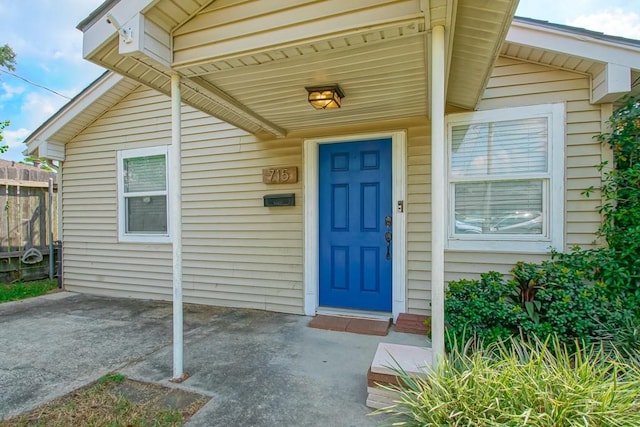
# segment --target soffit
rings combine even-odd
[[[593,77],[598,76],[608,64],[620,64],[630,68],[631,90],[631,95],[640,96],[640,41],[605,35],[601,33],[578,28],[525,18],[516,17],[512,27],[513,35],[509,33],[501,50],[501,55],[507,57],[583,74]],[[548,39],[552,33],[554,38],[552,44]]]
[[[92,84],[62,107],[48,120],[26,138],[25,142],[29,147],[30,152],[34,149],[33,145],[38,145],[44,141],[63,144],[70,141],[93,123],[109,109],[115,105],[137,88],[139,84],[129,79],[109,73],[105,73],[97,79]]]
[[[504,45],[501,51],[502,56],[551,67],[564,70],[571,71],[591,76],[596,76],[601,73],[606,65],[606,63],[582,57],[524,45],[507,41]],[[630,96],[640,97],[640,70],[631,70],[631,82],[632,86]]]
[[[378,120],[427,115],[424,36],[418,35],[410,37],[405,36],[382,43],[357,44],[347,49],[327,49],[308,54],[302,54],[279,61],[269,61],[259,65],[238,67],[207,74],[201,77],[206,81],[223,89],[227,93],[269,121],[289,130],[293,130],[340,124],[355,124]],[[305,87],[321,85],[329,83],[338,83],[346,95],[341,110],[316,111],[308,104]]]
[[[499,54],[501,45],[505,37],[517,5],[517,1],[505,0],[477,1],[458,1],[458,5],[455,23],[455,36],[452,47],[451,62],[447,97],[447,101],[452,105],[468,109],[475,109],[485,89],[495,62]]]
[[[500,55],[512,58],[536,63],[579,73],[594,75],[601,71],[604,66],[604,62],[599,62],[595,60],[562,53],[506,41],[503,46]]]
[[[83,107],[82,114],[76,115],[63,127],[50,135],[47,139],[51,141],[64,143],[71,140],[92,124],[109,109],[114,106],[137,88],[139,84],[129,79],[122,79],[107,92],[103,94],[85,107]]]
[[[361,123],[386,118],[428,116],[428,31],[431,24],[455,24],[454,30],[448,29],[449,49],[454,52],[449,60],[448,104],[472,110],[477,104],[494,63],[517,1],[437,0],[382,0],[372,1],[355,0],[344,7],[356,8],[358,4],[373,9],[353,12],[381,17],[352,30],[301,38],[279,45],[270,45],[264,48],[219,54],[214,44],[186,59],[177,55],[174,46],[174,68],[183,76],[183,98],[184,102],[251,132],[276,134],[311,127]],[[249,4],[264,7],[265,1],[233,0],[158,0],[143,12],[145,17],[166,31],[173,34],[173,44],[179,44],[176,37],[190,37],[196,47],[206,42],[206,37],[199,43],[197,31],[212,31],[217,34],[224,30],[206,20],[215,20],[217,11],[224,10],[224,16],[232,16],[234,8]],[[119,55],[115,33],[112,40],[90,55],[89,59],[167,94],[170,86],[168,77],[172,70],[144,55]],[[337,82],[345,91],[344,107],[336,111],[315,111],[307,103],[304,87]],[[234,100],[261,120],[251,120],[241,111],[234,111],[218,103],[216,97],[207,92],[213,87],[224,97]],[[287,12],[296,7],[309,8],[325,2],[305,0],[283,0],[277,4]],[[401,12],[395,20],[384,21],[384,15],[373,6],[390,7]],[[283,24],[282,31],[290,27]]]

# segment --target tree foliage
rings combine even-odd
[[[2,142],[4,138],[3,133],[3,129],[9,126],[10,122],[8,120],[4,121],[0,121],[0,143]],[[8,146],[6,145],[0,145],[0,153],[4,153],[8,150]]]
[[[606,239],[609,246],[616,251],[623,260],[636,265],[631,273],[637,280],[640,273],[640,258],[638,254],[640,250],[640,99],[628,97],[624,106],[616,110],[610,119],[611,133],[603,134],[598,137],[600,141],[610,146],[613,152],[613,169],[606,173],[602,188],[603,197],[605,201],[601,209],[604,219],[600,232]],[[599,168],[603,169],[608,165],[604,161]]]
[[[7,44],[0,47],[0,67],[3,67],[11,71],[15,71],[16,56],[14,52],[11,47]]]
[[[16,55],[12,49],[8,44],[4,44],[6,45],[0,47],[0,66],[8,70],[13,71],[15,70]],[[9,126],[10,122],[8,121],[0,121],[0,143],[3,139],[2,130]],[[0,153],[5,153],[8,149],[8,145],[0,145]]]
[[[55,167],[48,159],[27,155],[23,160],[18,163],[39,167],[42,170],[48,171],[52,172],[56,170]]]

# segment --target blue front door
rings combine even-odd
[[[322,144],[319,148],[319,207],[320,211],[319,232],[319,260],[320,264],[319,279],[319,302],[321,306],[390,312],[392,308],[391,252],[387,248],[385,233],[391,231],[384,219],[392,214],[391,159],[391,139],[380,139],[346,143]]]

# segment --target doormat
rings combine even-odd
[[[312,328],[336,331],[349,332],[359,334],[386,336],[392,319],[386,320],[380,320],[335,316],[321,315],[317,315],[309,322],[308,326]]]

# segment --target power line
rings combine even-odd
[[[11,72],[1,69],[0,68],[0,72],[10,75],[24,81],[25,82],[32,85],[50,92],[65,99],[70,100],[71,98],[45,86],[35,83],[23,77]]]

